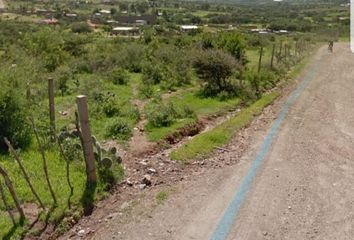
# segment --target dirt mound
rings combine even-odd
[[[179,142],[185,137],[195,136],[203,130],[205,126],[205,122],[201,121],[198,120],[196,123],[187,124],[173,133],[169,135],[164,139],[167,143],[171,144],[175,144]]]

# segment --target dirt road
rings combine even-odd
[[[142,203],[135,207],[140,210],[132,212],[126,220],[119,216],[105,222],[98,221],[97,224],[102,226],[89,236],[94,239],[174,239],[178,240],[191,239],[215,239],[256,240],[260,239],[293,240],[315,239],[328,240],[341,239],[339,240],[353,239],[354,233],[354,71],[354,55],[350,52],[348,44],[336,44],[332,55],[323,46],[298,79],[299,83],[306,77],[309,82],[290,107],[278,131],[273,133],[273,140],[268,151],[263,152],[264,159],[250,184],[242,191],[246,194],[236,214],[228,208],[238,194],[239,188],[266,139],[274,121],[285,104],[287,96],[280,100],[243,132],[251,134],[249,147],[242,157],[236,156],[233,151],[223,153],[211,158],[218,161],[237,158],[238,163],[232,166],[207,171],[199,177],[175,186],[167,201],[148,211],[150,205]],[[227,230],[226,238],[220,236],[220,223],[231,226],[222,228]],[[231,221],[222,222],[225,216],[233,216]],[[257,121],[265,122],[262,128],[257,128]],[[227,148],[231,148],[238,142],[233,141]]]

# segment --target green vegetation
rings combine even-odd
[[[276,92],[269,94],[294,66],[298,70],[302,61],[317,44],[325,41],[348,38],[349,10],[344,4],[323,2],[271,3],[259,5],[243,5],[183,1],[113,1],[76,1],[72,0],[52,1],[35,1],[15,0],[6,2],[7,8],[0,13],[0,125],[0,163],[8,172],[20,200],[24,207],[30,204],[34,210],[37,204],[18,167],[3,141],[4,136],[12,142],[23,162],[33,184],[48,209],[52,204],[51,196],[45,182],[41,156],[29,120],[33,116],[47,158],[49,176],[58,199],[58,203],[47,220],[57,231],[62,232],[69,226],[63,217],[72,216],[77,220],[85,212],[84,205],[107,195],[111,187],[122,178],[124,173],[117,148],[107,149],[101,147],[100,142],[113,140],[130,151],[129,142],[136,132],[134,128],[146,123],[144,129],[148,140],[163,143],[171,136],[182,135],[185,128],[191,128],[190,136],[199,133],[198,124],[202,119],[218,116],[249,105],[238,115],[209,132],[198,135],[172,154],[172,158],[184,162],[202,156],[227,142],[235,131],[245,126],[267,105],[278,96]],[[76,131],[76,95],[86,94],[88,101],[91,129],[94,136],[94,148],[99,181],[97,186],[85,186],[85,168],[80,140]],[[11,219],[7,217],[4,204],[0,200],[0,237],[16,238],[27,231],[38,233],[38,229],[29,230],[28,222],[12,229]],[[55,82],[56,133],[61,140],[64,156],[59,145],[54,143],[49,123],[47,80],[51,76]],[[114,28],[122,25],[140,28],[137,32],[115,35]],[[133,17],[149,15],[149,20],[138,25]],[[186,23],[198,26],[197,30],[190,31],[179,28]],[[71,198],[69,184],[65,180],[68,172],[74,189]],[[15,205],[5,187],[5,193],[13,211]],[[169,195],[161,192],[156,198],[162,202]],[[40,214],[40,222],[45,223],[46,214]]]
[[[234,133],[240,129],[248,125],[252,121],[254,117],[260,114],[264,108],[273,102],[275,98],[279,97],[279,92],[274,92],[264,96],[249,107],[242,111],[236,116],[207,132],[198,135],[178,149],[171,153],[171,158],[175,160],[187,163],[191,160],[200,157],[204,157],[216,148],[224,145],[229,142]]]
[[[2,129],[0,133],[0,139],[6,137],[12,142],[15,147],[26,147],[30,144],[31,140],[30,129],[28,122],[26,120],[26,115],[21,111],[24,107],[23,103],[21,103],[16,92],[12,89],[8,89],[8,90],[0,92],[0,128]],[[4,151],[7,148],[2,140],[0,142],[0,151]]]
[[[71,202],[75,204],[75,207],[79,207],[80,200],[83,194],[85,187],[85,169],[83,161],[78,159],[74,161],[70,168],[71,172],[71,179],[74,189],[74,194],[70,198],[70,190],[65,180],[65,162],[56,151],[51,151],[46,154],[48,162],[49,173],[51,180],[54,184],[54,190],[57,194],[58,202],[58,206],[51,215],[50,221],[60,221],[64,214],[69,211],[67,204],[69,197]],[[37,147],[34,145],[21,155],[23,163],[31,178],[33,184],[44,204],[50,208],[53,204],[51,196],[45,183],[45,179],[42,167],[41,161],[38,157]],[[11,156],[0,156],[2,166],[7,169],[8,172],[13,181],[14,186],[20,199],[26,199],[27,203],[36,202],[36,201],[27,184],[18,169],[18,165]],[[1,218],[0,236],[5,236],[11,228],[11,220],[7,218]],[[17,230],[16,234],[21,234],[21,229]],[[10,199],[9,194],[6,199]],[[5,211],[2,215],[6,215]],[[39,213],[42,210],[38,209]],[[31,209],[35,211],[37,209]]]
[[[160,204],[167,200],[169,195],[170,194],[166,191],[160,191],[156,196],[157,203]]]

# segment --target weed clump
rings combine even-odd
[[[118,117],[116,118],[115,118],[110,121],[109,122],[106,127],[106,136],[108,137],[112,137],[121,140],[128,140],[132,135],[132,130],[128,122],[122,118]]]

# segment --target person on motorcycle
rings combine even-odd
[[[331,41],[329,41],[328,46],[329,51],[332,52],[333,52],[333,47],[334,43],[331,39]]]

